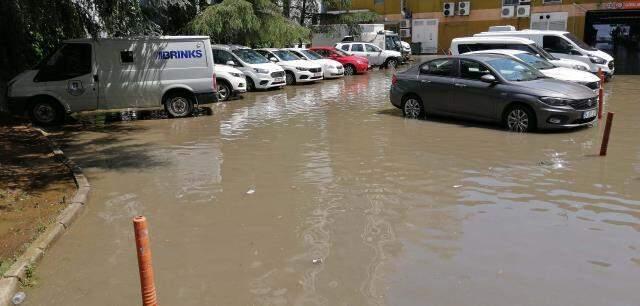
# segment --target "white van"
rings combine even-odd
[[[62,47],[42,62],[36,70],[26,70],[8,82],[9,107],[14,113],[29,114],[37,124],[50,125],[61,123],[67,113],[107,109],[158,107],[163,105],[168,113],[174,117],[184,117],[190,115],[196,104],[205,104],[217,101],[214,65],[209,37],[203,36],[185,36],[179,37],[112,38],[104,39],[77,39],[65,41]]]
[[[606,53],[588,45],[571,33],[566,31],[536,30],[506,31],[492,31],[475,34],[474,37],[516,37],[525,38],[533,41],[540,47],[559,58],[577,60],[589,65],[590,71],[596,73],[600,67],[608,78],[612,77],[615,71],[614,58]]]
[[[580,70],[585,71],[589,71],[589,67],[587,64],[574,60],[557,58],[547,52],[535,44],[536,43],[526,38],[508,37],[464,37],[462,38],[456,38],[452,40],[450,50],[453,55],[458,55],[476,51],[503,49],[509,49],[525,51],[541,57],[547,60],[556,66]]]
[[[222,62],[243,72],[246,78],[248,92],[258,89],[280,88],[286,85],[285,78],[285,72],[283,68],[273,63],[253,49],[244,46],[232,45],[213,45],[212,47],[216,61]]]

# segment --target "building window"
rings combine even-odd
[[[374,5],[384,5],[384,0],[374,0]]]
[[[514,6],[519,4],[519,0],[502,0],[502,5],[505,6]]]

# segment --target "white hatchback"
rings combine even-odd
[[[324,75],[324,79],[339,78],[344,76],[344,68],[341,63],[331,59],[325,58],[313,51],[307,49],[299,48],[291,48],[286,50],[293,52],[297,56],[302,59],[311,61],[321,65],[323,67]]]
[[[465,55],[482,54],[498,54],[507,56],[526,63],[537,69],[546,76],[556,79],[566,81],[577,83],[584,85],[595,91],[600,87],[600,78],[589,72],[580,70],[563,67],[558,67],[545,59],[524,51],[507,49],[498,50],[488,50],[465,53]]]
[[[306,82],[312,82],[322,80],[323,76],[322,68],[319,64],[301,59],[291,52],[287,50],[271,48],[257,49],[256,51],[271,61],[281,66],[285,71],[287,85]]]

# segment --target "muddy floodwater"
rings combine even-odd
[[[607,85],[607,110],[616,112],[608,157],[597,158],[603,126],[558,133],[514,134],[492,125],[445,119],[408,120],[387,101],[392,72],[374,71],[365,75],[272,91],[245,94],[244,99],[212,105],[210,113],[187,119],[148,119],[133,112],[117,123],[118,113],[79,116],[80,122],[64,128],[56,138],[65,152],[83,168],[93,187],[84,213],[52,248],[36,270],[37,285],[28,289],[26,305],[140,305],[140,291],[131,217],[139,214],[148,217],[159,302],[163,305],[492,305],[640,305],[640,77],[618,76]]]

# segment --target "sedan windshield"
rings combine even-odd
[[[309,50],[301,50],[300,52],[310,59],[311,60],[315,60],[323,58],[320,55],[313,51]]]
[[[556,57],[551,54],[542,48],[541,48],[535,44],[530,44],[532,45],[529,45],[534,51],[543,58],[550,61],[551,60],[558,60],[560,59]]]
[[[514,55],[521,60],[537,69],[542,70],[555,68],[555,66],[546,60],[540,57],[538,57],[529,53],[522,53]]]
[[[333,52],[334,52],[340,56],[343,57],[349,56],[349,54],[339,49],[334,49]]]
[[[501,58],[499,59],[493,59],[486,62],[492,67],[504,78],[509,81],[529,81],[546,77],[534,68],[528,65],[509,58]]]
[[[243,61],[250,64],[256,64],[269,63],[269,60],[267,59],[263,56],[255,51],[251,49],[238,49],[231,51],[237,56]]]
[[[301,59],[291,52],[286,50],[280,50],[276,51],[273,51],[273,52],[279,59],[283,61],[288,61],[299,60]]]

